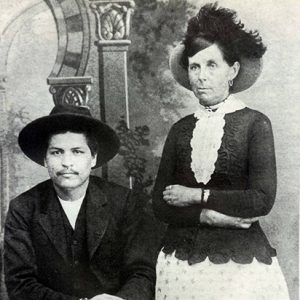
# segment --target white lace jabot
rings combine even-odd
[[[208,183],[215,169],[215,165],[218,155],[218,151],[221,145],[222,139],[224,132],[225,119],[224,118],[225,114],[240,110],[246,107],[246,106],[243,102],[231,95],[224,101],[220,104],[215,112],[202,106],[193,114],[197,119],[190,144],[192,149],[191,156],[191,168],[194,173],[195,178],[198,183],[202,182],[204,184]]]

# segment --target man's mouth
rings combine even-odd
[[[60,176],[77,175],[78,175],[78,172],[57,172],[57,175]]]

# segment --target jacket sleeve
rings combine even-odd
[[[146,212],[143,210],[142,203],[136,193],[129,192],[125,208],[122,229],[122,242],[124,246],[123,251],[123,265],[121,269],[121,279],[122,285],[121,289],[117,292],[116,296],[120,297],[127,300],[149,300],[154,299],[155,275],[155,266],[157,254],[153,239],[150,238],[154,229],[149,218],[147,218]]]
[[[200,221],[201,205],[192,205],[188,207],[178,207],[172,206],[166,203],[163,198],[163,192],[165,189],[165,187],[171,184],[176,184],[175,180],[174,175],[176,171],[176,141],[177,131],[175,126],[173,126],[170,131],[166,140],[163,151],[158,172],[156,179],[155,185],[153,191],[153,209],[155,214],[158,219],[166,223],[179,226],[194,226],[199,225]]]
[[[4,249],[4,265],[5,281],[8,294],[10,300],[78,300],[78,298],[63,294],[55,291],[45,286],[37,280],[37,268],[34,249],[32,243],[30,231],[30,212],[25,210],[20,206],[26,205],[25,201],[16,201],[17,199],[11,201],[5,224]]]
[[[256,119],[251,130],[250,135],[248,154],[248,185],[246,189],[242,190],[219,190],[211,189],[209,197],[205,207],[222,213],[228,215],[246,218],[267,215],[270,211],[274,203],[276,194],[276,185],[277,181],[276,176],[276,167],[274,146],[274,142],[271,124],[267,116],[261,115],[261,117]]]

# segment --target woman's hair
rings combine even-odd
[[[185,47],[181,63],[186,69],[188,65],[188,58],[194,55],[199,51],[205,48],[210,44],[216,43],[222,51],[225,61],[231,66],[236,61],[240,61],[240,57],[253,58],[261,58],[265,52],[266,48],[257,30],[251,31],[244,30],[244,25],[241,21],[237,19],[237,13],[233,10],[225,8],[219,7],[217,2],[214,3],[206,4],[199,10],[198,14],[189,20],[186,34],[183,42]]]

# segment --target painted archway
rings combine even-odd
[[[88,15],[86,1],[82,0],[45,0],[45,1],[51,10],[55,19],[58,35],[58,51],[55,64],[49,77],[59,77],[80,76],[84,75],[88,60],[90,47],[90,28],[89,17]]]
[[[83,76],[87,65],[89,55],[90,43],[90,25],[86,2],[83,0],[48,0],[40,1],[27,1],[28,5],[8,22],[1,33],[0,64],[2,74],[4,74],[7,66],[7,59],[12,42],[24,22],[46,9],[44,3],[45,1],[52,13],[55,20],[58,37],[58,50],[55,63],[49,77]]]

